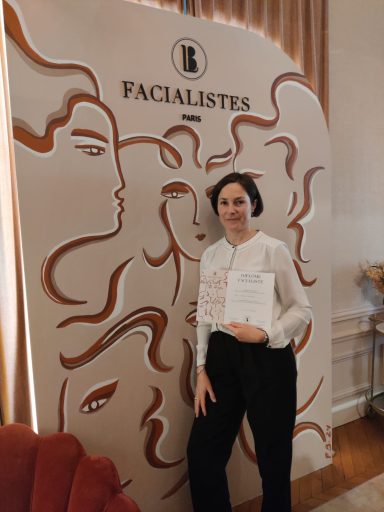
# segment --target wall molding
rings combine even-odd
[[[350,308],[346,309],[338,310],[332,313],[332,324],[354,319],[359,318],[367,317],[373,314],[384,312],[384,307],[380,305],[381,306],[374,306],[371,304],[367,305],[354,308]]]
[[[345,343],[347,350],[332,357],[332,365],[333,369],[337,365],[337,371],[345,372],[345,379],[350,385],[350,376],[354,371],[354,359],[365,357],[372,358],[372,325],[368,317],[373,314],[384,313],[384,307],[367,304],[363,306],[339,310],[332,313],[332,345],[337,353],[338,344]],[[367,403],[364,395],[366,391],[370,389],[370,374],[367,368],[363,374],[355,379],[360,381],[355,385],[346,387],[336,392],[332,391],[332,419],[334,427],[353,421],[365,415],[367,408]],[[338,367],[338,365],[344,361],[344,367]],[[360,348],[353,349],[352,344]],[[343,381],[341,374],[341,386]]]
[[[332,359],[332,365],[342,362],[346,360],[353,359],[361,357],[365,355],[370,355],[372,352],[372,346],[371,348],[358,350],[354,351],[345,352],[344,354],[341,354],[333,358]]]
[[[332,407],[332,418],[333,428],[337,427],[365,416],[367,409],[367,404],[366,399],[360,396],[350,399],[352,400],[340,400],[340,402]]]
[[[366,330],[359,330],[356,329],[348,331],[341,333],[335,334],[332,336],[332,340],[333,344],[341,343],[343,342],[352,341],[363,338],[370,338],[372,335],[372,329]]]
[[[371,383],[367,382],[361,384],[357,386],[353,386],[345,389],[345,390],[333,394],[333,402],[335,402],[346,399],[347,398],[356,397],[354,398],[359,399],[366,391],[370,389],[370,384]],[[359,395],[358,397],[355,395]]]

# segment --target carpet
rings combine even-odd
[[[384,512],[384,474],[381,474],[356,487],[316,508],[312,512]]]

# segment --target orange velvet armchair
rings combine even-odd
[[[141,512],[133,500],[123,494],[117,471],[112,461],[106,457],[86,455],[85,450],[75,436],[67,433],[57,433],[45,436],[40,436],[27,426],[22,424],[12,424],[0,427],[0,512]]]

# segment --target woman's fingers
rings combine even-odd
[[[239,342],[254,343],[259,343],[264,341],[265,336],[265,332],[257,327],[250,324],[244,324],[236,322],[232,322],[228,324],[223,324],[227,329],[231,331],[233,335]]]
[[[206,397],[205,392],[203,396],[204,397],[202,397],[200,405],[201,405],[201,409],[204,416],[206,416],[207,412],[206,411],[206,404],[205,395]]]
[[[200,413],[200,408],[204,416],[208,415],[207,414],[206,403],[206,399],[207,393],[208,393],[210,400],[215,403],[216,402],[216,398],[213,390],[211,385],[207,385],[206,389],[202,392],[199,393],[201,394],[197,394],[196,393],[194,406],[195,416],[198,417]]]
[[[197,382],[194,404],[194,408],[196,419],[200,413],[200,409],[204,416],[208,415],[207,414],[206,401],[207,394],[212,402],[216,402],[216,398],[209,378],[205,371],[203,372],[199,372]]]
[[[196,395],[195,400],[195,407],[194,407],[196,419],[199,416],[200,412],[200,407],[203,414],[205,417],[206,415],[206,409],[205,392],[200,395]]]
[[[216,398],[213,390],[211,386],[209,386],[208,389],[208,391],[211,401],[215,403],[216,402]]]
[[[195,417],[198,417],[199,415],[199,411],[200,407],[199,398],[196,396],[195,395],[194,404]]]

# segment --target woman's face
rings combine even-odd
[[[193,258],[198,258],[203,250],[202,242],[207,237],[204,228],[201,224],[200,213],[200,199],[194,185],[190,182],[183,179],[171,179],[163,184],[161,191],[161,196],[167,199],[166,213],[169,223],[169,228],[181,251]]]
[[[144,502],[149,488],[155,503],[172,488],[186,470],[184,452],[187,440],[185,435],[188,431],[186,425],[190,423],[189,407],[182,403],[178,388],[171,374],[151,371],[144,362],[143,354],[145,350],[146,339],[137,333],[117,341],[115,345],[87,364],[70,372],[62,407],[62,422],[65,431],[75,432],[85,443],[86,451],[93,453],[98,453],[111,457],[116,465],[122,482],[132,480],[128,492],[133,494],[139,503]],[[177,423],[181,431],[176,434],[181,443],[175,443],[169,433],[169,426]],[[163,467],[153,461],[154,454],[157,461],[163,462]]]
[[[218,203],[217,207],[218,211],[219,219],[224,228],[226,233],[239,233],[250,229],[250,221],[252,212],[256,204],[255,200],[252,205],[250,199],[245,189],[238,183],[230,183],[222,188],[218,198]]]
[[[31,179],[40,186],[31,194],[27,189],[20,191],[28,196],[23,204],[29,204],[28,197],[38,194],[40,198],[30,197],[36,205],[36,214],[44,218],[46,227],[52,222],[52,240],[60,241],[80,235],[100,233],[117,227],[119,214],[122,210],[122,200],[118,194],[124,186],[116,157],[114,129],[112,122],[102,104],[80,101],[74,105],[71,117],[64,127],[57,127],[54,134],[55,140],[54,147],[49,153],[19,152],[20,156],[29,161],[30,167],[19,166],[30,171],[30,177],[22,181],[29,184]]]
[[[71,209],[78,208],[79,217],[84,215],[91,216],[94,222],[91,229],[95,231],[114,228],[117,223],[116,217],[122,202],[117,193],[123,188],[122,180],[116,159],[115,140],[111,121],[102,106],[80,103],[75,106],[71,121],[66,128],[65,138],[62,144],[58,141],[58,151],[63,153],[59,161],[65,161],[65,154],[71,155],[67,171],[68,177],[68,184],[76,184],[72,197],[79,199],[74,205],[70,200]],[[66,147],[69,142],[70,148]]]

